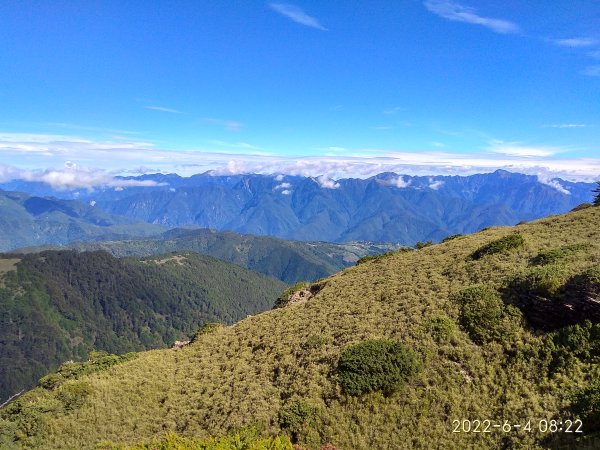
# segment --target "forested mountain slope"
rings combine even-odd
[[[78,251],[104,250],[118,257],[131,256],[149,256],[176,251],[192,251],[212,256],[247,268],[260,273],[277,278],[287,283],[294,283],[298,281],[312,281],[325,277],[353,264],[359,259],[364,256],[382,253],[400,248],[398,244],[385,243],[353,242],[338,244],[323,242],[288,241],[266,236],[245,235],[229,232],[220,232],[208,229],[174,229],[157,236],[143,239],[116,241],[77,242],[63,246]],[[24,251],[40,251],[33,248]]]
[[[600,299],[600,208],[594,207],[513,227],[498,227],[417,250],[401,251],[364,262],[303,289],[286,306],[242,320],[234,325],[208,330],[182,350],[153,350],[104,370],[70,376],[65,370],[52,385],[42,385],[0,410],[3,445],[7,448],[92,449],[100,442],[124,445],[155,440],[167,432],[203,438],[254,424],[266,434],[288,434],[294,442],[313,450],[328,442],[345,450],[546,448],[573,448],[592,443],[600,428],[600,364],[600,333],[598,304]],[[469,420],[471,431],[477,425],[482,432],[464,432],[462,420]]]
[[[118,259],[105,252],[46,251],[38,254],[18,255],[4,255],[0,261],[1,276],[0,287],[0,400],[30,385],[66,360],[82,360],[92,350],[120,353],[169,346],[176,340],[189,339],[203,323],[216,321],[231,324],[252,314],[270,309],[277,297],[285,287],[284,283],[210,257],[188,252],[139,259],[133,258]]]

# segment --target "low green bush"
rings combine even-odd
[[[8,405],[0,411],[0,442],[6,442],[10,444],[7,448],[29,448],[40,444],[39,440],[39,436],[46,427],[46,423],[43,412],[35,404],[31,404],[19,399]]]
[[[466,288],[453,296],[453,300],[459,305],[459,322],[461,326],[469,335],[472,341],[480,345],[493,341],[508,344],[522,324],[522,315],[518,308],[511,305],[505,305],[497,291],[487,286],[478,285]]]
[[[596,380],[594,383],[576,393],[573,397],[571,408],[573,414],[581,419],[584,425],[586,433],[595,432],[600,431],[600,381]]]
[[[56,396],[59,401],[62,402],[64,410],[68,412],[77,409],[83,405],[87,397],[92,393],[93,389],[90,383],[86,382],[76,382],[74,383],[65,384],[60,387]]]
[[[344,392],[349,395],[357,396],[374,391],[380,391],[389,396],[404,385],[421,367],[414,351],[400,343],[392,340],[367,340],[344,349],[340,356],[337,369],[340,384]]]
[[[303,427],[310,426],[314,423],[318,416],[318,408],[302,399],[297,397],[294,397],[286,402],[282,408],[278,411],[278,418],[281,428],[289,431],[294,436],[301,431]]]
[[[568,326],[561,329],[556,332],[553,338],[553,341],[557,349],[563,349],[573,355],[581,359],[586,360],[600,356],[600,323],[593,324],[591,321],[587,320],[584,323]]]
[[[533,265],[545,265],[555,263],[568,256],[584,250],[585,250],[591,246],[584,244],[575,244],[571,245],[568,245],[557,248],[542,251],[537,255],[529,261]]]
[[[127,353],[123,355],[115,355],[104,352],[93,351],[88,354],[88,361],[80,362],[69,361],[64,363],[58,368],[57,372],[45,376],[38,381],[38,385],[46,389],[51,390],[55,389],[62,385],[66,380],[73,379],[77,379],[84,374],[88,374],[105,370],[113,366],[136,358],[138,355],[134,352]]]
[[[519,233],[514,233],[486,244],[479,248],[471,255],[472,259],[479,260],[485,256],[500,253],[519,248],[524,246],[525,242],[523,237]]]
[[[206,322],[198,329],[192,338],[190,342],[190,343],[194,343],[195,342],[203,335],[209,334],[225,326],[221,323],[217,322]]]
[[[587,209],[594,206],[593,204],[586,202],[584,202],[572,209],[571,211],[574,212],[582,210]]]
[[[455,322],[449,317],[445,315],[439,315],[430,320],[429,325],[429,329],[433,337],[439,342],[444,342],[449,340],[452,336],[456,327]]]
[[[450,241],[464,236],[464,234],[455,234],[446,237],[440,242],[443,243],[448,242]]]
[[[42,378],[37,383],[42,387],[49,390],[53,390],[60,385],[65,381],[65,377],[61,374],[57,373],[54,373],[47,375]]]
[[[598,264],[589,268],[579,275],[571,279],[569,285],[570,285],[569,289],[585,293],[597,299],[600,295],[600,264]]]
[[[569,272],[561,265],[554,264],[552,265],[535,267],[531,269],[525,274],[517,279],[513,284],[517,289],[518,293],[527,295],[531,294],[549,298],[556,297],[561,291],[569,277]]]
[[[423,242],[421,241],[420,241],[415,244],[415,249],[419,250],[426,247],[433,245],[433,243],[431,240]]]

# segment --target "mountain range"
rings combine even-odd
[[[44,244],[62,244],[78,240],[93,239],[119,239],[148,236],[165,231],[164,227],[121,216],[115,216],[89,204],[74,200],[66,200],[53,197],[45,197],[33,196],[20,192],[4,191],[0,190],[0,252],[12,250],[21,247]]]
[[[492,173],[467,176],[412,176],[384,173],[365,179],[332,179],[282,175],[238,175],[222,176],[206,173],[185,178],[174,174],[151,174],[123,179],[156,183],[151,187],[123,187],[88,190],[70,190],[58,191],[40,183],[17,181],[0,185],[4,189],[19,190],[40,196],[51,195],[65,199],[80,199],[109,214],[167,227],[193,226],[260,235],[268,235],[287,239],[338,242],[359,241],[392,242],[413,245],[419,241],[439,241],[448,235],[473,232],[493,225],[510,225],[568,211],[577,205],[592,200],[593,183],[576,183],[558,179],[544,180],[538,177],[499,170]]]

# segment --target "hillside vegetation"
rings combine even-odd
[[[176,340],[188,340],[203,323],[216,321],[231,324],[252,314],[270,309],[278,295],[286,287],[283,283],[211,257],[190,253],[178,253],[140,259],[130,258],[118,259],[105,252],[46,251],[38,254],[20,255],[6,255],[0,261],[0,315],[0,402],[22,389],[31,387],[34,382],[64,361],[87,359],[88,352],[95,350],[119,353],[169,346]]]
[[[101,448],[158,448],[147,443],[181,439],[207,439],[255,426],[266,439],[287,435],[295,443],[312,450],[328,444],[344,450],[593,448],[600,430],[600,328],[596,323],[600,290],[600,207],[587,209],[509,228],[497,227],[412,251],[398,252],[367,261],[310,286],[311,296],[226,327],[211,327],[181,350],[152,350],[100,370],[67,378],[57,386],[39,386],[0,410],[3,448],[90,449],[102,443]],[[583,433],[549,432],[558,428],[556,420],[581,420]],[[466,428],[466,420],[481,432],[452,432]],[[195,448],[164,445],[159,448]],[[486,419],[492,421],[484,433]]]
[[[115,241],[77,242],[65,246],[78,251],[104,250],[118,257],[131,256],[149,256],[177,251],[192,251],[212,256],[279,279],[289,284],[301,281],[313,281],[330,275],[353,264],[364,255],[373,255],[402,247],[397,244],[361,242],[353,242],[338,244],[323,242],[310,242],[288,241],[266,236],[245,235],[229,232],[219,232],[208,229],[174,229],[155,237],[142,239]]]

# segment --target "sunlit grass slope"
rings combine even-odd
[[[328,442],[340,449],[444,449],[549,448],[563,442],[576,449],[575,434],[538,432],[539,419],[573,419],[576,400],[600,375],[597,343],[590,327],[534,329],[517,307],[505,303],[519,304],[518,282],[544,268],[562,283],[600,264],[600,208],[590,208],[514,227],[498,227],[413,251],[398,252],[365,262],[319,282],[314,297],[246,319],[234,325],[212,329],[181,350],[150,351],[108,369],[65,382],[69,385],[85,384],[89,389],[79,407],[67,411],[60,402],[60,389],[36,388],[2,411],[5,445],[51,448],[92,448],[102,440],[124,445],[149,441],[168,432],[203,438],[247,426],[258,426],[267,434],[288,433],[293,441],[313,450]],[[418,369],[396,390],[351,396],[342,391],[338,369],[339,356],[350,345],[373,339],[395,340],[417,357]],[[534,430],[503,432],[495,427],[490,433],[453,433],[453,420],[490,420],[496,423],[524,424],[531,419]],[[583,429],[590,435],[594,410],[584,418]],[[539,265],[540,254],[559,254],[550,262]],[[548,300],[559,303],[558,291],[548,291]],[[516,233],[522,238],[503,239]]]

